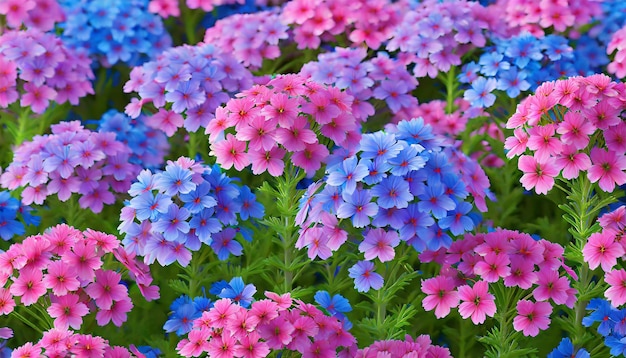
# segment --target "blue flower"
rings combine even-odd
[[[393,176],[385,178],[371,189],[371,195],[378,197],[377,203],[379,207],[387,209],[392,207],[401,208],[406,208],[411,200],[413,200],[413,196],[409,190],[409,185],[402,177]]]
[[[448,216],[441,218],[438,222],[439,227],[443,229],[450,229],[450,232],[454,235],[460,235],[467,231],[473,230],[474,224],[472,220],[467,214],[472,208],[472,204],[465,202],[459,202],[453,210],[449,212]]]
[[[495,94],[490,93],[496,88],[497,82],[494,78],[487,79],[483,77],[480,77],[472,83],[471,88],[464,93],[464,99],[470,102],[471,106],[479,108],[488,107],[492,106],[495,102],[496,98]]]
[[[403,149],[402,145],[398,143],[394,135],[380,131],[373,133],[369,133],[363,134],[360,143],[361,159],[369,159],[380,158],[383,160],[387,160],[397,155]]]
[[[185,203],[184,207],[191,213],[194,214],[198,213],[207,208],[211,208],[217,205],[216,199],[209,194],[210,190],[210,183],[204,182],[196,186],[195,190],[193,190],[186,194],[182,194],[179,196],[181,201]]]
[[[262,218],[264,214],[264,208],[262,204],[256,201],[256,196],[251,192],[250,188],[244,185],[239,190],[239,199],[241,203],[239,215],[242,220],[246,220],[250,217],[258,218]]]
[[[454,210],[456,206],[455,202],[447,195],[446,195],[442,184],[434,182],[436,183],[429,183],[426,187],[423,193],[418,196],[421,201],[417,204],[419,209],[424,212],[431,212],[434,217],[438,219],[446,217],[448,211]]]
[[[229,282],[228,286],[224,287],[218,296],[221,298],[227,298],[231,299],[243,307],[248,308],[252,302],[254,293],[256,293],[257,290],[255,286],[251,284],[245,285],[241,277],[235,277]]]
[[[352,308],[348,300],[342,296],[338,294],[336,294],[331,298],[330,294],[326,291],[317,291],[314,296],[314,300],[323,308],[327,310],[331,315],[335,315],[338,313],[351,312]]]
[[[588,352],[583,348],[582,348],[577,351],[574,350],[573,344],[569,338],[563,338],[560,343],[552,352],[548,354],[547,358],[569,358],[573,357],[578,358],[589,358],[590,356]]]
[[[150,219],[151,220],[156,220],[160,214],[166,212],[172,203],[171,197],[160,193],[155,195],[151,192],[145,192],[130,200],[129,206],[134,209],[137,219],[141,221]]]
[[[501,74],[498,80],[496,88],[499,90],[505,91],[510,98],[514,98],[518,96],[522,91],[527,91],[530,87],[530,83],[526,81],[527,73],[524,71],[519,71],[514,67]]]
[[[424,148],[418,144],[406,144],[402,150],[394,157],[389,159],[388,162],[392,167],[391,174],[398,176],[406,175],[408,172],[420,169],[424,167],[426,163],[426,159],[419,154]]]
[[[341,165],[338,165],[332,168],[326,181],[330,185],[340,187],[347,194],[352,194],[356,189],[357,182],[358,182],[368,175],[369,171],[367,167],[363,164],[358,162],[357,156],[353,156],[344,160]]]
[[[178,298],[171,304],[170,308],[172,312],[162,328],[167,332],[175,332],[179,336],[183,335],[190,332],[193,326],[193,321],[201,316],[202,312],[198,310],[191,299],[188,296],[184,295]]]
[[[183,168],[177,164],[172,163],[167,166],[165,171],[160,173],[155,180],[155,187],[167,195],[172,196],[179,193],[183,194],[187,194],[196,188],[196,184],[192,182],[192,174],[190,170]]]
[[[479,60],[479,64],[481,65],[481,73],[489,77],[493,77],[500,72],[508,70],[510,67],[510,63],[505,60],[503,55],[496,52],[486,53],[481,56]]]
[[[337,218],[351,218],[354,227],[364,227],[370,223],[370,217],[373,217],[378,212],[378,207],[376,203],[371,202],[372,196],[368,190],[357,189],[354,193],[349,194],[344,192],[342,195],[343,201],[337,210]]]

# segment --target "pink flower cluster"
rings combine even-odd
[[[28,29],[37,29],[45,32],[53,29],[56,22],[60,22],[65,20],[65,16],[62,9],[57,0],[4,0],[0,2],[0,15],[4,15],[9,28],[18,29],[24,24]]]
[[[40,341],[34,344],[29,342],[15,349],[12,353],[12,357],[46,357],[50,358],[75,357],[81,358],[96,357],[125,358],[138,357],[144,356],[136,349],[132,345],[130,350],[119,346],[111,346],[107,340],[97,336],[76,333],[71,330],[54,328],[43,333],[43,336]]]
[[[380,48],[381,44],[389,39],[394,29],[400,22],[404,12],[408,11],[408,1],[391,2],[384,0],[292,0],[285,5],[281,14],[282,23],[293,25],[293,38],[297,44],[298,49],[310,48],[315,49],[319,48],[322,42],[336,42],[336,36],[342,36],[346,34],[349,41],[355,45],[365,44],[372,49]]]
[[[610,212],[606,213],[599,217],[598,221],[602,230],[590,236],[582,251],[584,260],[589,264],[589,268],[593,270],[600,266],[605,273],[604,281],[609,284],[609,288],[605,292],[605,296],[615,308],[626,303],[626,270],[622,269],[612,270],[617,263],[617,259],[623,259],[626,254],[626,243],[622,240],[626,232],[626,206],[621,206]]]
[[[525,335],[536,336],[540,329],[547,329],[552,308],[547,301],[551,300],[556,304],[564,304],[572,309],[576,299],[577,291],[570,286],[570,280],[564,275],[560,275],[558,268],[562,268],[576,280],[574,272],[562,262],[564,250],[560,245],[544,240],[535,241],[530,235],[509,230],[498,229],[490,233],[466,234],[462,240],[456,241],[447,249],[443,248],[437,251],[426,251],[419,256],[423,263],[432,261],[439,262],[442,266],[439,276],[422,281],[421,290],[427,294],[422,303],[425,310],[435,310],[435,317],[440,318],[447,316],[452,308],[458,307],[460,315],[464,318],[471,318],[474,324],[484,323],[487,316],[493,317],[496,311],[495,297],[489,291],[489,286],[501,280],[506,287],[518,287],[524,290],[532,290],[532,296],[536,302],[521,300],[517,303],[518,317],[514,322],[514,328]],[[467,282],[475,282],[471,287]]]
[[[441,358],[451,358],[452,356],[448,348],[433,345],[430,337],[426,335],[421,335],[415,339],[408,335],[406,335],[404,340],[391,340],[377,341],[365,348],[358,350],[354,358],[396,357],[418,357]]]
[[[613,82],[607,75],[597,74],[586,77],[576,77],[543,83],[534,94],[524,99],[517,107],[516,113],[508,120],[506,127],[514,130],[514,136],[507,138],[505,142],[508,157],[520,156],[518,166],[524,173],[520,181],[527,190],[533,189],[540,194],[546,194],[554,185],[554,178],[560,175],[567,180],[576,178],[584,171],[592,183],[598,182],[601,190],[607,192],[613,191],[616,185],[626,184],[626,123],[621,115],[626,106],[626,89],[623,83]]]
[[[305,170],[311,177],[330,153],[324,143],[330,142],[350,149],[356,147],[360,139],[360,126],[351,111],[353,98],[336,87],[326,87],[309,80],[300,75],[285,75],[274,78],[264,85],[256,85],[231,99],[225,106],[217,109],[215,118],[207,126],[206,132],[209,136],[211,154],[217,158],[217,162],[225,169],[233,167],[239,171],[251,164],[253,174],[260,174],[266,171],[273,176],[281,176],[285,168],[284,156],[290,154],[289,160],[296,166]],[[219,138],[226,131],[225,138]]]
[[[176,17],[180,16],[179,0],[151,0],[148,6],[148,10],[161,16],[164,18],[171,16]],[[185,4],[190,9],[201,9],[206,12],[211,12],[216,6],[225,5],[231,5],[235,4],[244,5],[246,0],[186,0]]]
[[[26,187],[21,194],[24,205],[43,204],[47,196],[56,194],[61,201],[67,201],[73,193],[81,194],[79,202],[81,208],[88,208],[95,213],[102,211],[104,204],[112,204],[115,200],[114,193],[127,193],[132,181],[140,171],[139,165],[129,163],[130,151],[128,146],[116,140],[115,132],[93,132],[85,128],[77,121],[70,121],[51,126],[52,133],[34,137],[32,141],[25,142],[15,149],[13,161],[0,177],[0,185],[11,190],[21,187]]]
[[[208,44],[201,44],[197,46],[186,45],[170,49],[162,53],[158,58],[132,70],[129,81],[124,85],[124,92],[128,93],[136,91],[141,99],[133,98],[124,111],[133,119],[139,117],[144,106],[151,103],[154,114],[145,117],[146,125],[161,130],[171,137],[181,126],[192,133],[205,126],[214,116],[216,108],[227,102],[232,94],[251,87],[253,83],[253,77],[250,71],[230,54]]]
[[[514,28],[518,27],[523,31],[527,31],[539,36],[544,36],[544,30],[551,27],[558,32],[563,32],[570,27],[581,26],[590,23],[592,18],[602,14],[601,2],[593,0],[499,0],[497,7],[501,10],[500,14],[509,26]]]
[[[111,322],[119,327],[126,321],[128,312],[133,308],[126,286],[121,283],[122,275],[117,272],[103,269],[104,255],[113,254],[117,257],[126,258],[122,262],[137,280],[138,286],[148,300],[159,298],[158,287],[149,285],[152,280],[148,270],[132,258],[124,255],[115,236],[99,232],[89,229],[83,232],[61,223],[41,235],[29,236],[21,243],[13,244],[7,251],[0,254],[0,314],[7,315],[13,311],[16,304],[14,299],[19,298],[20,304],[27,307],[33,305],[45,296],[46,300],[45,306],[48,313],[54,320],[54,328],[65,331],[69,328],[80,329],[85,315],[96,311],[96,321],[101,327]]]
[[[387,51],[400,51],[399,57],[407,64],[414,63],[414,75],[419,78],[427,75],[432,78],[436,78],[439,71],[448,72],[450,68],[461,64],[461,57],[471,49],[477,47],[484,47],[487,41],[486,32],[496,35],[499,30],[507,27],[493,21],[498,18],[477,2],[459,0],[442,2],[435,0],[428,0],[419,3],[418,7],[406,13],[403,18],[401,23],[394,27],[390,40],[386,46]]]
[[[49,33],[44,33],[37,30],[26,30],[24,31],[9,31],[0,36],[0,107],[5,108],[19,99],[22,107],[30,106],[33,112],[41,114],[45,111],[51,100],[61,104],[69,101],[72,105],[77,105],[81,97],[94,93],[90,80],[95,78],[90,67],[91,61],[86,52],[67,48],[59,38]]]
[[[418,103],[415,97],[410,94],[418,85],[417,80],[409,73],[404,65],[399,64],[397,60],[389,57],[386,53],[379,52],[375,58],[365,60],[368,51],[364,47],[354,48],[343,48],[337,47],[333,52],[323,53],[318,56],[318,61],[305,63],[301,70],[301,74],[312,79],[317,82],[345,89],[348,94],[354,97],[352,105],[352,112],[354,116],[363,121],[369,116],[375,115],[374,107],[368,101],[374,98],[385,101],[392,113],[416,107]]]
[[[193,328],[186,339],[181,340],[177,346],[178,354],[187,357],[196,357],[207,351],[209,357],[218,358],[244,357],[249,358],[265,357],[272,351],[290,350],[299,352],[304,357],[324,357],[337,356],[337,349],[346,348],[356,349],[356,340],[343,326],[337,318],[327,316],[315,306],[296,300],[295,305],[289,294],[280,295],[270,292],[264,294],[270,299],[264,299],[254,302],[248,310],[228,299],[221,299],[215,302],[214,306],[193,322]]]
[[[280,40],[288,39],[288,27],[281,23],[277,11],[263,11],[250,14],[235,14],[217,21],[214,26],[208,29],[205,34],[204,42],[215,46],[226,53],[230,53],[245,66],[253,70],[261,68],[264,59],[276,59],[282,54],[278,45]]]
[[[611,55],[616,49],[617,51],[612,61],[608,64],[607,68],[608,72],[614,74],[617,78],[621,79],[626,77],[626,26],[612,34],[611,39],[607,47],[607,54]]]

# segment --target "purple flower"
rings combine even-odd
[[[171,163],[166,168],[166,170],[159,175],[155,182],[155,186],[161,191],[162,191],[167,195],[172,196],[178,193],[186,194],[195,189],[196,185],[192,181],[192,172],[181,167],[175,163]]]
[[[364,227],[370,223],[370,217],[374,216],[378,211],[378,207],[375,203],[371,202],[372,195],[366,190],[357,189],[356,191],[350,194],[343,192],[342,197],[344,201],[337,210],[337,218],[352,218],[353,227]]]
[[[223,288],[218,296],[221,298],[227,298],[231,299],[242,307],[247,308],[249,307],[253,299],[253,295],[257,290],[255,286],[251,284],[246,285],[241,277],[234,277],[225,288]]]
[[[196,235],[200,241],[208,245],[212,243],[211,235],[220,231],[222,227],[222,225],[219,220],[213,217],[214,211],[212,208],[207,208],[193,216],[189,223],[190,228],[194,230]]]
[[[43,169],[48,172],[58,172],[62,178],[68,178],[72,173],[79,160],[78,154],[72,151],[70,145],[58,146],[56,142],[50,142],[48,149],[52,155],[43,161]]]
[[[165,213],[172,203],[171,197],[158,193],[154,196],[152,192],[145,192],[140,195],[130,200],[130,206],[135,210],[137,219],[141,221],[150,219],[151,220],[155,220],[160,213]]]
[[[445,193],[443,186],[439,183],[433,182],[426,186],[424,192],[418,196],[421,200],[418,204],[418,209],[424,212],[430,211],[436,219],[440,219],[446,217],[448,211],[453,210],[457,204],[447,195]]]
[[[375,291],[383,287],[383,277],[374,271],[374,264],[370,261],[359,261],[353,266],[349,270],[349,276],[355,280],[355,288],[360,292],[368,292],[372,287]]]
[[[219,260],[226,260],[230,254],[237,256],[241,256],[243,247],[234,239],[236,233],[235,229],[231,228],[227,228],[216,234],[212,235],[213,241],[211,246],[217,255]]]
[[[163,214],[153,225],[153,231],[162,232],[165,238],[170,241],[177,241],[181,233],[185,234],[189,232],[190,226],[188,222],[186,221],[190,215],[188,210],[184,208],[179,208],[177,205],[173,204],[169,206],[167,213]]]
[[[215,198],[209,195],[210,189],[210,184],[206,182],[203,182],[190,192],[186,194],[181,194],[180,199],[185,203],[184,207],[192,214],[198,213],[199,212],[206,208],[211,208],[217,205],[217,202]]]

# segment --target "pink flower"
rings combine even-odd
[[[537,280],[537,274],[534,272],[535,266],[533,262],[525,258],[518,256],[511,258],[511,264],[510,275],[504,278],[504,285],[508,287],[517,286],[523,289],[529,289]]]
[[[43,275],[41,270],[35,269],[22,269],[18,278],[13,283],[10,288],[10,292],[15,296],[21,296],[21,304],[28,306],[34,303],[47,292],[46,288],[43,282]]]
[[[589,268],[593,270],[594,269],[601,265],[603,270],[606,272],[610,271],[612,267],[617,264],[617,258],[625,254],[624,248],[621,243],[615,241],[615,234],[610,231],[602,231],[604,232],[595,233],[590,236],[582,251],[584,260],[589,263]]]
[[[570,145],[565,145],[562,152],[555,160],[556,167],[562,168],[562,176],[566,179],[572,179],[578,177],[580,171],[584,171],[588,170],[591,166],[591,161],[587,155],[582,152],[578,152],[574,147]]]
[[[526,155],[519,157],[518,168],[524,172],[524,174],[520,180],[525,189],[529,190],[535,187],[535,191],[539,194],[546,194],[554,185],[554,177],[559,174],[559,170],[554,162],[540,162],[534,157]]]
[[[504,254],[489,253],[483,257],[483,260],[477,262],[474,268],[474,273],[481,276],[482,279],[487,282],[497,282],[501,277],[504,278],[510,275],[510,268],[508,265],[510,262],[508,255]]]
[[[93,298],[100,309],[109,309],[113,303],[113,301],[119,301],[128,297],[128,291],[126,287],[120,283],[121,275],[113,271],[107,270],[98,270],[95,274],[97,280],[85,288],[85,292],[92,298]]]
[[[555,135],[556,125],[552,124],[547,125],[531,127],[529,131],[530,136],[527,145],[530,150],[535,151],[534,157],[535,157],[537,161],[544,162],[548,160],[550,156],[555,156],[561,153],[562,149],[562,143]]]
[[[282,349],[291,342],[294,329],[293,325],[283,317],[278,317],[267,324],[259,326],[258,331],[267,344],[272,349]]]
[[[0,315],[7,315],[12,312],[15,306],[15,302],[9,290],[10,289],[1,288],[0,286]]]
[[[291,158],[294,165],[304,169],[309,177],[314,175],[315,171],[320,169],[322,161],[327,158],[330,153],[324,145],[320,144],[307,144],[304,150],[293,153]]]
[[[206,347],[206,349],[210,357],[215,358],[230,358],[234,357],[234,349],[236,342],[235,338],[229,334],[222,334],[221,336],[212,338]]]
[[[474,324],[481,324],[486,320],[486,316],[493,317],[496,311],[496,306],[494,301],[495,297],[488,292],[488,283],[484,281],[477,281],[472,288],[468,285],[464,285],[458,288],[458,292],[459,298],[462,302],[459,307],[459,312],[464,319],[465,319],[471,316],[471,319]]]
[[[394,248],[398,245],[400,241],[399,237],[396,231],[391,231],[387,232],[383,229],[377,228],[379,229],[373,229],[369,231],[359,246],[359,251],[363,252],[366,260],[372,260],[377,257],[382,262],[391,261],[395,256]]]
[[[594,183],[599,181],[599,188],[606,192],[612,192],[614,189],[616,184],[619,185],[626,183],[626,173],[623,172],[626,170],[626,156],[612,151],[608,151],[595,147],[591,149],[591,160],[593,164],[588,172],[588,177],[591,182]]]
[[[523,154],[526,150],[529,137],[527,133],[521,128],[516,128],[514,131],[514,137],[508,137],[505,141],[504,148],[509,151],[505,154],[509,158],[519,155]]]
[[[88,307],[83,303],[79,301],[79,296],[75,294],[69,294],[57,298],[47,310],[51,317],[56,318],[54,324],[57,329],[65,330],[71,327],[76,330],[80,329],[82,322],[82,317],[89,313]]]
[[[421,286],[422,291],[428,295],[422,301],[423,308],[428,311],[435,309],[435,316],[438,318],[442,318],[448,315],[451,308],[457,307],[459,304],[459,297],[457,291],[455,291],[456,286],[454,281],[451,277],[443,276],[439,276],[422,281]]]
[[[96,248],[95,244],[84,241],[77,241],[73,247],[73,251],[62,257],[62,260],[76,269],[79,279],[92,281],[94,275],[94,271],[102,266],[102,262],[100,258],[96,253]]]
[[[257,358],[266,357],[270,353],[270,349],[267,343],[260,340],[260,335],[255,331],[253,331],[239,339],[240,344],[236,345],[234,350],[237,357],[248,358]]]
[[[615,307],[623,305],[626,301],[626,272],[624,269],[620,269],[607,272],[604,278],[605,282],[611,286],[605,291],[604,295],[611,303]]]
[[[58,296],[66,295],[70,291],[75,291],[80,287],[80,283],[77,278],[76,272],[74,268],[68,264],[62,261],[54,261],[47,266],[48,271],[46,275],[44,276],[43,281],[46,287],[52,289],[53,293]]]
[[[229,320],[233,318],[236,312],[242,307],[235,304],[229,299],[221,299],[216,301],[212,309],[208,312],[207,318],[211,320],[213,327],[218,328],[225,328]]]
[[[285,153],[284,149],[278,147],[274,147],[267,151],[250,151],[247,156],[252,164],[252,170],[253,174],[258,175],[266,171],[275,177],[282,175],[285,164],[283,160]]]
[[[188,335],[188,340],[181,341],[181,343],[186,342],[182,347],[177,348],[179,354],[186,357],[198,357],[204,352],[208,351],[209,345],[208,341],[211,337],[211,330],[204,328],[191,330]]]
[[[513,324],[515,330],[520,331],[526,336],[537,336],[540,330],[544,330],[548,328],[550,323],[550,319],[549,317],[552,312],[552,306],[547,302],[534,302],[527,300],[519,300],[517,304],[518,317],[517,315],[514,319]]]
[[[183,126],[184,122],[184,118],[180,114],[160,108],[158,113],[151,116],[147,116],[145,120],[147,125],[152,128],[159,129],[163,131],[169,137],[173,136],[177,129]]]
[[[586,147],[589,142],[589,136],[595,132],[596,127],[578,112],[572,111],[568,111],[564,116],[563,120],[556,131],[557,133],[561,134],[561,139],[564,144],[569,144],[573,145],[575,149],[582,149]]]
[[[109,308],[101,308],[96,315],[96,320],[99,326],[103,326],[112,321],[115,326],[121,327],[123,323],[127,321],[127,313],[132,309],[133,305],[131,299],[126,297],[118,301],[113,301]]]
[[[551,298],[556,304],[563,304],[567,302],[568,298],[568,293],[567,291],[570,287],[568,279],[565,277],[559,277],[559,273],[557,270],[547,269],[542,269],[538,274],[537,288],[533,292],[534,298],[538,301],[545,301]]]
[[[224,140],[211,144],[211,150],[210,155],[216,156],[217,163],[218,163],[225,169],[230,169],[233,165],[236,170],[240,171],[251,163],[246,153],[246,142],[237,140],[232,134],[228,134]]]

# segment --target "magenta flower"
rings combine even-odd
[[[468,285],[464,285],[458,288],[459,299],[463,302],[459,306],[459,312],[463,319],[470,317],[474,324],[481,324],[485,321],[487,316],[492,317],[495,315],[496,310],[496,306],[494,302],[495,297],[488,292],[488,283],[484,281],[477,281],[472,288]]]
[[[46,288],[43,282],[43,275],[40,269],[21,269],[19,276],[13,283],[10,288],[11,295],[22,297],[20,301],[22,305],[29,306],[36,302],[37,300],[47,292]]]
[[[534,302],[527,300],[519,300],[517,306],[518,316],[514,317],[513,326],[515,330],[520,331],[526,336],[534,337],[538,334],[540,330],[545,330],[549,327],[550,321],[549,317],[552,312],[552,306],[547,302]]]
[[[459,297],[454,280],[450,277],[440,275],[426,280],[422,280],[421,287],[422,291],[428,295],[422,300],[422,305],[425,310],[428,311],[435,309],[435,316],[438,318],[442,318],[448,315],[451,308],[456,308],[459,304]]]
[[[483,257],[483,259],[477,262],[474,267],[474,273],[481,276],[482,279],[487,282],[497,282],[501,278],[509,277],[510,271],[510,267],[508,266],[510,262],[508,255],[504,254],[498,254],[491,252]]]

